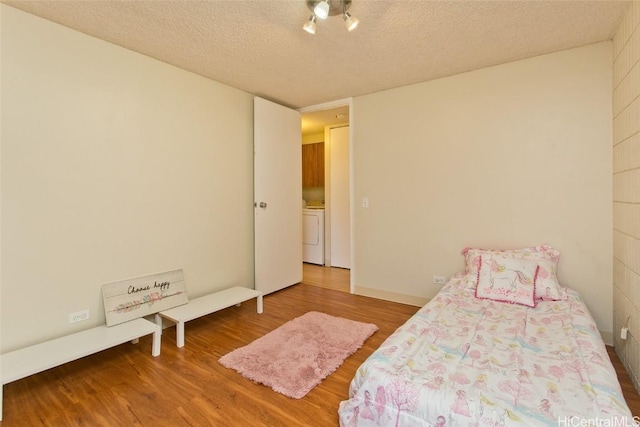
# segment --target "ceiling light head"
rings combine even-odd
[[[357,28],[359,21],[358,19],[352,16],[347,12],[344,12],[343,16],[344,22],[345,20],[345,25],[348,31],[350,32]]]
[[[303,25],[303,29],[309,33],[311,34],[315,34],[316,30],[316,19],[315,15],[311,15],[308,21]]]
[[[315,16],[321,19],[326,19],[329,15],[329,8],[330,10],[329,0],[320,0],[315,6],[313,10]]]
[[[358,25],[359,21],[357,18],[353,17],[347,12],[352,4],[352,0],[306,0],[306,4],[309,10],[310,10],[314,13],[303,26],[304,30],[315,35],[317,19],[321,19],[323,20],[331,16],[342,16],[345,22],[346,28],[350,31],[354,30]]]

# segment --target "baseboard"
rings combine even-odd
[[[605,345],[612,346],[614,346],[613,333],[611,332],[607,332],[599,331],[600,334],[603,341],[604,341]]]
[[[414,296],[375,289],[358,286],[355,286],[354,291],[355,294],[399,303],[421,307],[425,305],[430,299],[422,297],[418,297]]]

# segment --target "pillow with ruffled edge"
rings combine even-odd
[[[486,255],[493,254],[505,256],[510,256],[522,258],[543,259],[553,261],[557,264],[561,253],[556,249],[548,245],[539,245],[530,247],[515,249],[486,249],[466,247],[462,250],[462,254],[465,256],[466,272],[475,277],[477,273],[477,257],[481,255]]]
[[[534,298],[537,300],[562,300],[566,299],[566,291],[559,285],[556,274],[560,253],[558,250],[548,245],[540,245],[517,249],[501,249],[491,250],[467,247],[462,250],[462,253],[465,257],[466,270],[467,274],[465,279],[468,284],[473,286],[477,285],[478,270],[480,256],[494,255],[524,259],[530,259],[541,260],[540,284]]]
[[[537,260],[539,268],[536,280],[535,300],[552,301],[566,300],[567,296],[566,290],[559,284],[556,273],[557,263],[547,260]]]
[[[486,299],[532,307],[536,306],[535,294],[536,280],[539,268],[537,260],[510,257],[501,255],[492,254],[490,255],[480,256],[477,285],[475,295],[478,299]]]

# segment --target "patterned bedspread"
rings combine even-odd
[[[382,344],[360,367],[351,383],[349,400],[341,402],[339,412],[341,426],[533,426],[568,426],[581,425],[636,426],[622,395],[619,383],[593,319],[579,294],[566,288],[567,299],[562,301],[540,301],[535,309],[522,306],[474,298],[474,286],[459,275],[453,277],[436,296]]]

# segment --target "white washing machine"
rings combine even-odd
[[[302,210],[303,220],[303,262],[324,265],[324,209],[311,209],[307,208]]]

